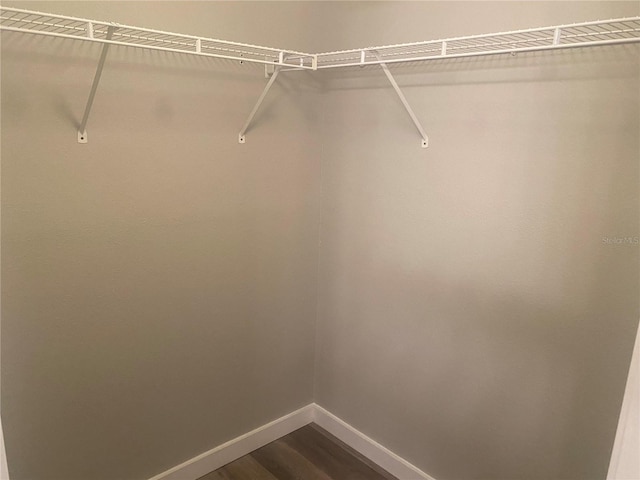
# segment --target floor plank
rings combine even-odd
[[[363,462],[351,452],[345,449],[327,436],[322,434],[315,428],[308,426],[286,435],[282,440],[299,452],[324,471],[333,480],[388,480],[384,476]]]
[[[355,451],[325,430],[314,424],[310,424],[283,437],[203,477],[198,480],[399,480]]]
[[[307,425],[323,435],[329,438],[333,442],[354,456],[360,461],[371,468],[386,480],[398,480],[397,478],[372,461],[365,457],[354,449],[321,427],[314,423]]]
[[[286,442],[281,439],[273,442],[260,449],[250,453],[259,463],[279,480],[333,480],[306,458],[286,444]]]
[[[279,477],[275,477],[254,458],[250,455],[245,455],[239,459],[226,465],[225,466],[202,477],[198,480],[279,480]]]

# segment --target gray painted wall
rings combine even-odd
[[[603,237],[638,236],[639,70],[637,46],[488,58],[393,68],[430,137],[431,148],[422,150],[416,133],[378,68],[280,78],[243,147],[236,144],[237,133],[264,83],[262,67],[112,48],[89,125],[89,145],[77,145],[74,136],[101,47],[33,37],[2,35],[2,415],[12,480],[146,478],[314,400],[439,479],[604,479],[638,320],[638,247],[602,243]],[[153,2],[3,2],[9,5],[301,50],[318,51],[639,14],[637,2],[498,2]]]
[[[263,67],[114,47],[110,52],[88,127],[89,144],[76,144],[76,126],[82,114],[101,46],[7,33],[2,43],[2,343],[2,415],[12,480],[137,479],[149,477],[312,401],[319,193],[319,139],[314,134],[320,111],[315,93],[304,79],[299,84],[283,73],[242,146],[237,144],[237,134],[266,82]],[[209,3],[58,3],[18,4],[26,8],[291,48],[310,49],[307,30],[289,20],[305,16],[307,9],[295,4]]]
[[[326,76],[322,201],[320,301],[315,394],[318,403],[440,480],[581,480],[605,478],[638,320],[638,246],[603,244],[603,237],[639,236],[639,48],[635,46],[481,58],[393,69],[431,139],[429,150],[421,150],[417,132],[379,69],[362,69]],[[332,4],[332,13],[345,27],[331,48],[418,40],[639,14],[638,3],[589,2],[396,3]]]

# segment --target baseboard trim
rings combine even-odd
[[[314,404],[314,412],[313,421],[333,435],[370,460],[401,480],[435,480],[435,479],[385,447],[375,441],[344,421],[317,404]]]
[[[195,480],[253,451],[312,422],[315,407],[313,403],[302,408],[218,446],[153,477],[148,480]]]
[[[314,422],[367,458],[401,480],[435,480],[435,479],[320,406],[313,403],[262,426],[199,455],[151,478],[148,480],[195,480],[255,450],[310,423]]]

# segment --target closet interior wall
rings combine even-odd
[[[393,66],[392,71],[429,135],[430,147],[425,149],[380,67],[280,74],[243,146],[237,143],[238,130],[266,82],[260,66],[112,46],[88,126],[89,143],[81,146],[74,140],[102,46],[81,42],[15,34],[2,34],[2,417],[12,478],[108,479],[149,477],[314,401],[438,479],[600,479],[605,478],[639,315],[638,246],[615,243],[618,238],[639,236],[640,68],[638,44]],[[640,14],[636,2],[41,2],[3,2],[4,5],[311,52],[449,37]]]
[[[76,135],[102,45],[21,34],[2,34],[2,414],[11,479],[112,480],[116,478],[147,478],[311,402],[317,289],[317,252],[320,180],[317,89],[304,74],[292,79],[283,72],[259,113],[245,145],[238,145],[237,134],[266,82],[263,66],[118,47],[110,49],[88,126],[89,144],[78,145]],[[6,2],[2,5],[244,41],[313,51],[311,21],[314,5],[271,2]]]
[[[431,139],[428,150],[420,150],[417,133],[379,67],[325,74],[322,234],[316,385],[316,402],[437,479],[600,480],[605,479],[639,317],[639,246],[612,242],[639,235],[640,48],[632,46],[496,56],[393,67],[393,73]],[[640,13],[638,2],[369,2],[362,4],[330,2],[331,18],[340,19],[327,49],[376,45],[436,38],[636,15]]]

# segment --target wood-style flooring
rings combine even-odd
[[[283,437],[231,463],[200,478],[199,480],[399,480],[376,465],[315,424],[310,424]]]

